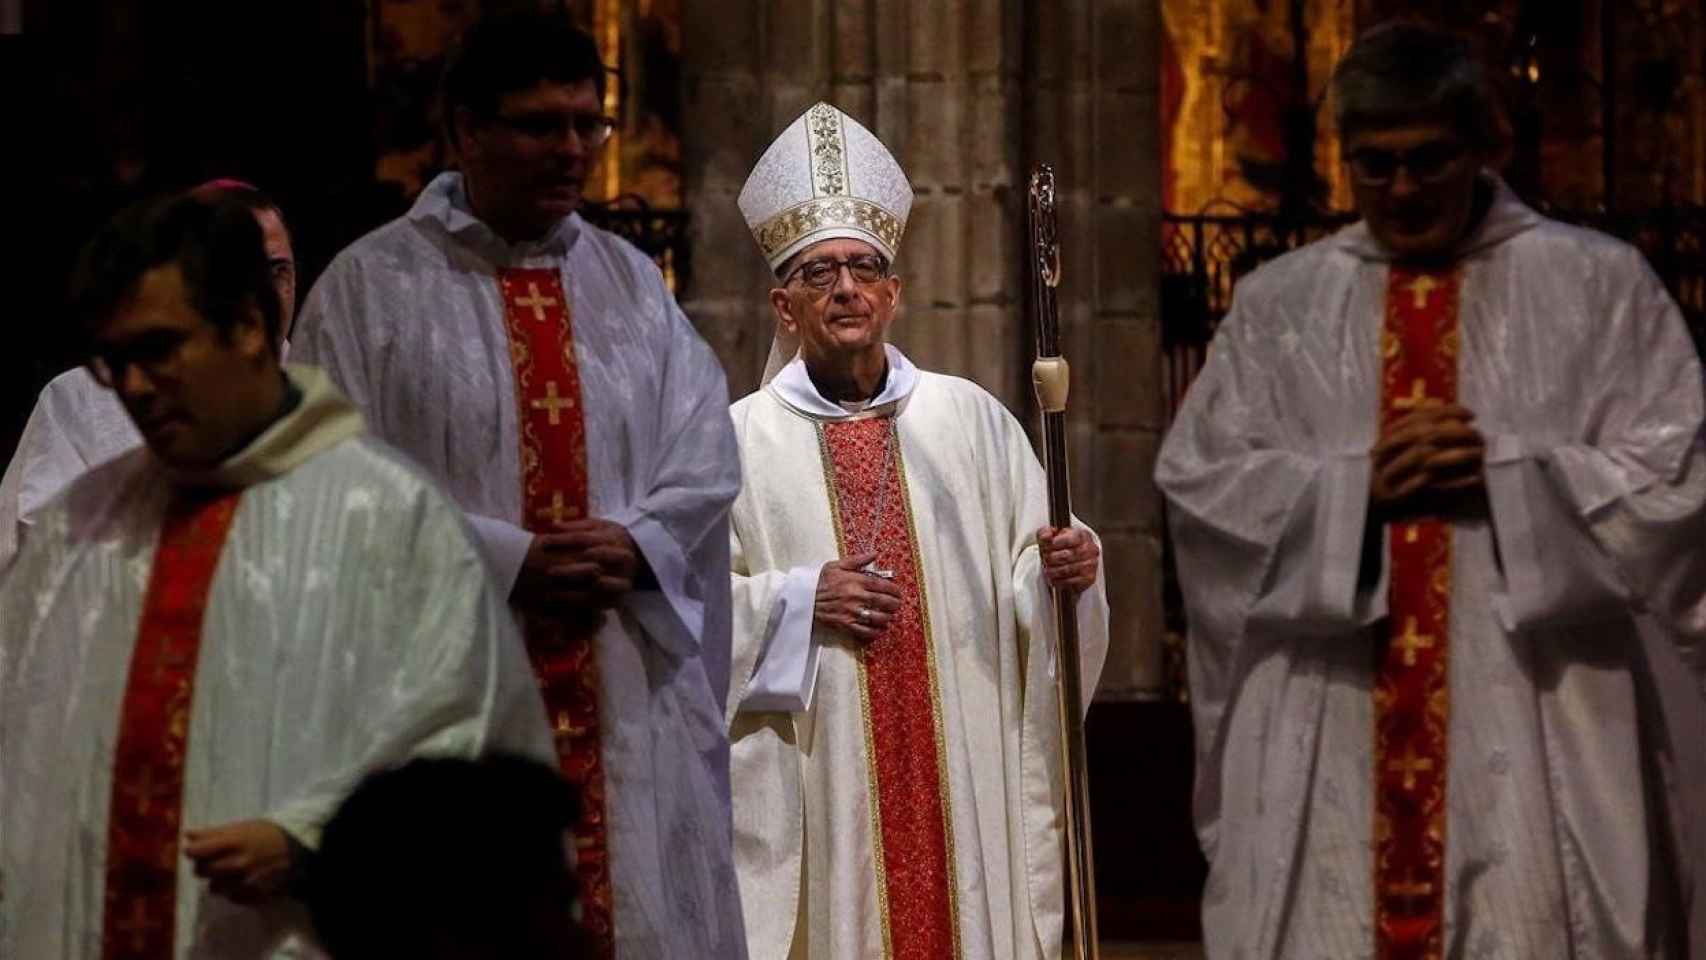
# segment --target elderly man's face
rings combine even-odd
[[[801,339],[801,354],[809,366],[882,348],[899,303],[901,281],[889,271],[880,254],[871,244],[855,239],[835,239],[814,244],[795,257],[782,286],[772,291],[771,301],[783,329]],[[881,266],[880,275],[872,275],[873,266]]]
[[[1486,157],[1466,143],[1447,123],[1423,121],[1414,123],[1355,132],[1346,139],[1344,150],[1356,205],[1375,238],[1398,260],[1430,259],[1448,255],[1468,229],[1474,206],[1476,177]]]

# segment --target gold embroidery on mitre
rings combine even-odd
[[[847,194],[848,173],[844,130],[839,111],[825,103],[818,103],[808,110],[806,117],[806,127],[808,138],[808,158],[811,166],[813,197],[840,196]]]
[[[870,201],[849,197],[837,197],[810,200],[778,213],[754,229],[754,235],[767,259],[801,239],[822,230],[840,227],[859,229],[878,239],[890,251],[898,249],[905,222]]]

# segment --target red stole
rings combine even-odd
[[[240,491],[195,498],[176,495],[165,513],[129,670],[115,746],[106,853],[102,960],[169,960],[174,954],[179,841],[189,725],[203,620],[210,586],[240,498]]]
[[[886,956],[898,960],[942,960],[959,956],[952,827],[937,671],[922,572],[907,493],[896,422],[887,416],[822,424],[819,434],[840,553],[844,557],[870,552],[874,538],[878,569],[890,571],[905,600],[886,632],[864,648],[859,660],[861,706],[864,717],[872,833],[878,841],[876,882]],[[872,537],[881,499],[880,531]]]
[[[1449,522],[1424,518],[1389,525],[1389,635],[1377,655],[1374,734],[1376,955],[1379,960],[1438,960],[1443,954],[1449,687],[1448,653],[1452,536]],[[1393,266],[1388,282],[1383,339],[1382,426],[1422,404],[1456,402],[1457,381],[1459,272],[1427,273]]]
[[[585,425],[568,302],[556,269],[501,269],[499,273],[519,412],[520,455],[524,528],[535,533],[551,533],[562,523],[587,517],[589,495]],[[604,779],[599,734],[599,677],[594,644],[596,629],[531,615],[524,619],[525,642],[555,733],[561,772],[580,791],[581,818],[575,830],[583,925],[601,958],[615,955]]]

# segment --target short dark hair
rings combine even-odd
[[[270,195],[260,188],[248,182],[232,178],[217,178],[203,183],[191,189],[191,194],[208,199],[227,199],[255,213],[268,212],[275,214],[288,237],[291,233],[282,209]]]
[[[1391,21],[1376,26],[1360,35],[1336,67],[1332,79],[1335,121],[1342,139],[1349,139],[1354,133],[1413,122],[1419,118],[1436,118],[1449,124],[1472,145],[1494,153],[1504,148],[1509,138],[1509,125],[1484,71],[1464,37],[1436,27],[1408,21]]]
[[[205,320],[227,336],[256,309],[262,317],[270,347],[276,350],[282,310],[265,251],[263,233],[250,207],[221,195],[201,196],[192,192],[141,201],[116,214],[82,248],[72,276],[69,308],[86,341],[136,292],[145,273],[175,263],[181,271],[191,304]]]
[[[479,759],[421,758],[369,776],[346,798],[325,828],[308,873],[307,900],[321,944],[338,960],[402,956],[576,957],[584,946],[570,916],[576,887],[563,845],[564,835],[578,820],[577,792],[551,768],[516,756],[492,755]]]
[[[444,128],[449,142],[455,147],[454,115],[458,108],[465,108],[483,121],[495,117],[499,100],[507,94],[532,88],[542,82],[570,85],[592,80],[602,102],[606,87],[606,70],[593,37],[575,26],[564,14],[530,11],[499,14],[483,18],[467,29],[447,56],[440,89]]]

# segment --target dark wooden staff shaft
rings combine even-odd
[[[1084,703],[1075,593],[1059,588],[1053,588],[1058,718],[1061,742],[1061,777],[1065,802],[1066,918],[1064,956],[1077,960],[1095,960],[1099,956],[1091,826],[1084,732]],[[1037,359],[1032,372],[1042,414],[1044,461],[1048,486],[1050,526],[1060,530],[1071,529],[1072,519],[1065,411],[1069,373],[1061,352],[1056,292],[1060,277],[1054,174],[1049,164],[1039,164],[1033,171],[1029,189],[1027,222],[1037,337]]]

